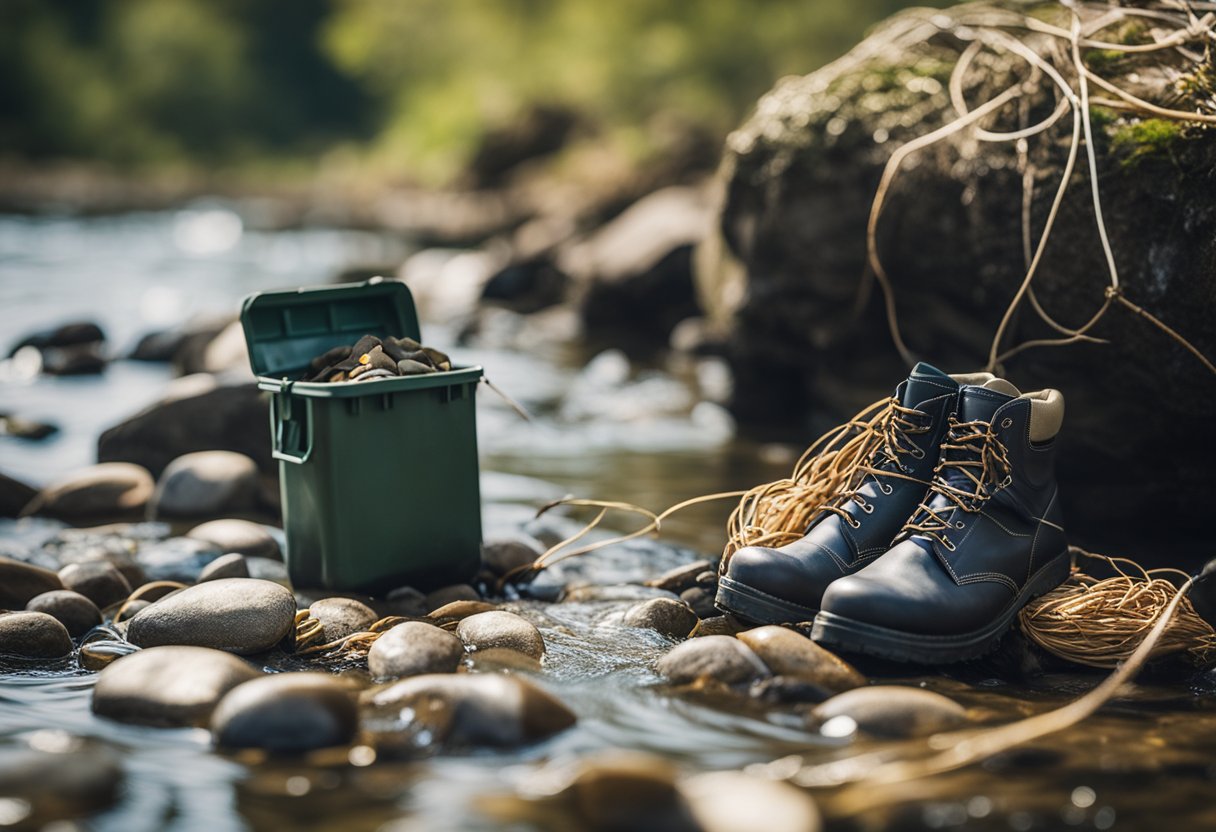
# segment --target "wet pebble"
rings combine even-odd
[[[203,523],[190,530],[185,537],[213,544],[225,553],[237,553],[249,556],[282,559],[280,548],[275,538],[262,526],[250,521],[239,519],[221,519]]]
[[[459,638],[440,628],[423,622],[405,622],[390,629],[375,641],[368,655],[368,667],[374,679],[396,678],[426,674],[455,672],[465,655],[464,645]]]
[[[479,593],[471,586],[467,584],[457,584],[434,590],[425,596],[425,605],[428,612],[439,608],[454,601],[472,601],[481,600]]]
[[[816,644],[808,638],[792,630],[777,626],[765,626],[738,633],[737,638],[753,650],[774,674],[810,682],[828,691],[836,693],[865,685],[867,681],[865,676],[835,654]]]
[[[0,654],[31,659],[58,659],[70,655],[74,646],[70,634],[62,623],[50,615],[40,612],[14,612],[0,614]]]
[[[754,652],[739,640],[723,635],[711,635],[687,641],[677,646],[659,661],[658,670],[669,682],[679,685],[705,680],[714,680],[728,685],[742,683],[770,676],[771,672]]]
[[[0,747],[0,796],[16,800],[0,800],[6,809],[5,828],[25,829],[80,828],[70,820],[80,815],[98,812],[111,806],[118,800],[123,780],[123,768],[113,753],[61,731],[44,729],[28,736],[29,747]]]
[[[706,618],[716,616],[720,613],[715,604],[715,592],[700,586],[695,586],[680,592],[680,599],[685,603],[696,613],[699,618]]]
[[[343,597],[331,597],[318,600],[309,605],[309,615],[319,621],[324,629],[324,642],[332,642],[358,632],[364,632],[381,617],[369,606],[356,599]]]
[[[215,706],[226,693],[238,685],[262,675],[260,671],[247,662],[223,651],[191,646],[162,646],[140,650],[112,661],[99,674],[93,692],[92,709],[95,714],[121,722],[159,726],[179,726],[206,725]]]
[[[385,598],[376,600],[371,604],[381,616],[396,615],[407,617],[421,617],[426,615],[431,608],[427,602],[427,596],[415,588],[406,586],[392,590]]]
[[[196,582],[200,583],[225,578],[250,578],[249,564],[245,556],[234,552],[229,554],[223,555],[205,566],[199,574]]]
[[[470,651],[495,648],[513,650],[538,659],[544,655],[545,645],[542,635],[532,623],[513,613],[496,610],[476,614],[463,619],[457,626],[457,634]]]
[[[34,597],[43,593],[64,588],[58,574],[50,570],[4,557],[0,557],[0,609],[8,609],[21,610]]]
[[[97,560],[70,564],[62,568],[58,574],[64,587],[87,597],[102,609],[126,599],[131,593],[131,587],[125,576],[110,562],[103,560]]]
[[[817,726],[837,717],[849,717],[860,731],[881,738],[903,738],[923,736],[951,729],[966,721],[966,713],[963,707],[945,696],[919,688],[891,685],[856,688],[834,696],[816,707],[809,716],[809,721]]]
[[[665,590],[678,595],[685,590],[698,585],[698,576],[707,571],[713,572],[713,564],[708,560],[700,560],[674,568],[653,579],[646,581],[644,585]]]
[[[140,466],[123,462],[106,462],[81,469],[53,482],[39,492],[25,509],[25,513],[48,516],[71,522],[103,522],[140,516],[153,493],[154,484],[150,473]]]
[[[358,714],[354,698],[348,689],[329,674],[311,672],[269,674],[235,687],[220,700],[211,717],[211,727],[216,746],[224,748],[257,748],[276,753],[299,753],[321,748],[344,745],[352,741],[358,727]]]
[[[679,788],[699,829],[703,832],[818,832],[822,827],[822,820],[815,802],[806,792],[786,783],[753,776],[739,772],[722,771],[696,775],[681,782]]]
[[[730,615],[717,615],[712,617],[701,619],[692,633],[692,637],[702,637],[712,635],[723,635],[734,636],[743,631],[749,629],[751,625],[740,620]]]
[[[699,620],[695,612],[684,602],[666,598],[656,598],[641,603],[629,609],[624,617],[624,624],[628,626],[651,629],[674,639],[685,639],[696,626]]]
[[[519,677],[500,674],[427,674],[394,683],[380,690],[364,694],[364,703],[372,709],[383,709],[397,715],[409,707],[414,721],[406,727],[416,738],[421,730],[433,740],[456,746],[486,746],[509,747],[546,738],[575,725],[577,717],[564,703],[540,687]],[[383,741],[392,742],[392,736],[383,736]]]
[[[94,627],[102,623],[102,614],[95,603],[79,593],[68,590],[54,590],[36,596],[27,603],[25,611],[45,613],[62,623],[72,638],[78,639]]]
[[[189,645],[214,648],[238,654],[252,654],[270,649],[293,630],[296,609],[294,597],[286,588],[272,582],[254,579],[231,578],[215,580],[185,589],[152,605],[130,620],[127,636],[131,642],[143,647],[166,645]]]
[[[482,545],[482,566],[498,577],[533,563],[543,553],[544,549],[539,542],[529,538],[516,538],[491,541]]]
[[[166,467],[159,480],[152,501],[152,514],[156,517],[203,517],[250,509],[254,504],[258,488],[258,472],[256,464],[251,458],[237,452],[212,450],[186,454],[175,459]]]

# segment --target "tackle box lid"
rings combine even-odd
[[[364,282],[294,290],[255,293],[244,300],[240,315],[253,372],[257,377],[297,379],[306,374],[311,360],[335,346],[353,344],[364,335],[408,337],[421,341],[420,327],[414,302],[408,287],[403,282],[376,277]]]

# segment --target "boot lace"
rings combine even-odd
[[[948,433],[929,490],[911,519],[902,527],[901,538],[919,533],[937,541],[951,553],[956,547],[945,534],[951,528],[963,528],[964,523],[951,519],[955,507],[971,514],[980,512],[991,497],[1011,483],[1011,470],[1007,449],[993,431],[991,423],[983,420],[963,422],[952,416],[949,421]],[[949,502],[934,508],[931,504],[939,494]]]

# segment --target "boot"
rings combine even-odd
[[[1063,417],[1063,396],[1055,389],[1025,394],[998,378],[979,387],[964,387],[930,490],[889,551],[857,573],[832,584],[825,593],[813,629],[813,639],[831,648],[870,654],[899,661],[940,664],[978,657],[992,650],[1026,603],[1060,585],[1071,572],[1054,474],[1055,439]]]
[[[961,383],[982,383],[994,377],[987,373],[952,377],[922,362],[895,391],[868,459],[864,460],[852,487],[818,510],[802,539],[780,548],[744,547],[733,554],[719,583],[716,604],[722,610],[753,622],[778,623],[810,621],[816,616],[825,587],[837,579],[857,571],[884,552],[925,493],[937,462],[939,446],[946,433],[948,419],[955,412]]]

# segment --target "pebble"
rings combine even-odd
[[[427,596],[415,588],[406,586],[392,590],[384,599],[380,599],[371,604],[382,616],[395,615],[406,617],[424,617],[430,609],[426,600]]]
[[[68,590],[53,590],[34,597],[26,604],[25,611],[45,613],[60,621],[73,639],[78,639],[94,627],[102,623],[102,616],[100,610],[90,599],[79,593]]]
[[[58,574],[50,570],[4,557],[0,557],[0,609],[21,610],[34,597],[43,593],[64,588]]]
[[[64,625],[52,616],[42,612],[14,612],[0,614],[0,655],[32,659],[57,659],[71,655],[74,646],[72,639]]]
[[[123,601],[131,594],[131,587],[126,578],[116,566],[106,560],[97,560],[70,564],[59,570],[59,577],[64,587],[85,596],[102,609]]]
[[[743,631],[749,629],[751,625],[740,620],[731,615],[719,615],[708,618],[703,618],[697,625],[691,637],[702,637],[710,635],[723,635],[734,636]]]
[[[332,642],[358,632],[364,632],[381,617],[369,606],[355,599],[342,597],[330,597],[316,601],[309,605],[309,615],[319,621],[324,629],[324,642]]]
[[[465,655],[464,645],[459,638],[440,628],[423,622],[405,622],[390,629],[374,642],[368,655],[368,664],[372,677],[378,679],[396,678],[426,674],[455,672]]]
[[[238,685],[262,675],[260,671],[247,662],[223,651],[193,646],[161,646],[140,650],[112,661],[99,673],[93,692],[92,709],[95,714],[122,722],[166,727],[205,726],[218,701],[229,691]]]
[[[6,811],[4,827],[17,830],[54,829],[81,829],[75,821],[79,816],[97,813],[113,805],[120,797],[124,769],[114,753],[59,730],[42,729],[27,736],[28,747],[0,747],[0,804]]]
[[[539,542],[531,538],[516,538],[488,542],[482,545],[482,566],[497,576],[502,576],[513,570],[523,567],[532,563],[543,553],[544,549]]]
[[[711,571],[715,568],[709,560],[698,560],[689,564],[673,568],[657,577],[645,582],[646,586],[662,589],[678,595],[685,590],[698,585],[698,576],[707,571]]]
[[[329,674],[313,672],[292,672],[267,675],[235,687],[220,700],[212,715],[210,724],[216,746],[223,748],[257,748],[276,753],[295,753],[348,744],[353,740],[358,728],[358,714],[354,698],[346,687]]]
[[[479,613],[462,619],[457,626],[457,634],[470,651],[495,648],[514,650],[537,659],[545,654],[545,643],[539,630],[529,621],[513,613],[496,610]]]
[[[467,584],[457,584],[434,590],[425,596],[425,605],[428,612],[444,606],[454,601],[466,600],[471,601],[481,600],[479,593],[471,586]]]
[[[666,598],[655,598],[632,607],[624,616],[624,622],[627,626],[651,629],[671,638],[681,640],[687,637],[697,625],[699,619],[695,612],[684,602]]]
[[[415,732],[426,731],[435,740],[455,746],[486,746],[509,747],[546,738],[575,725],[577,717],[565,704],[542,688],[517,676],[480,674],[427,674],[400,681],[379,690],[364,694],[364,702],[373,709],[385,709],[396,716],[406,708],[411,708],[414,722],[408,727]]]
[[[258,490],[258,471],[256,463],[250,457],[231,451],[212,450],[185,454],[175,459],[165,468],[156,486],[151,512],[154,517],[187,517],[212,516],[228,512],[247,510],[253,507]]]
[[[245,556],[234,552],[229,554],[223,555],[205,566],[199,574],[197,579],[197,583],[226,578],[250,578],[249,564]]]
[[[150,580],[156,581],[167,580],[190,583],[196,580],[205,566],[220,556],[222,552],[213,543],[182,537],[176,537],[141,547],[136,555],[136,561]]]
[[[720,612],[715,604],[715,593],[700,586],[695,586],[680,592],[680,600],[689,605],[699,618],[705,618],[717,616]]]
[[[738,633],[737,638],[753,650],[774,674],[810,682],[832,693],[836,693],[865,685],[867,681],[865,676],[839,657],[802,635],[789,629],[777,626],[765,626]]]
[[[123,462],[106,462],[78,470],[49,484],[24,508],[24,513],[48,516],[77,523],[126,519],[141,516],[153,493],[154,485],[151,474],[145,469],[135,464]]]
[[[787,783],[730,771],[698,774],[681,782],[679,788],[700,832],[818,832],[823,826],[821,815],[812,797],[800,789]]]
[[[225,553],[237,553],[249,556],[262,557],[281,560],[282,556],[278,542],[263,526],[250,521],[239,519],[221,519],[206,522],[195,527],[185,535],[189,538],[213,544]]]
[[[255,579],[230,578],[216,580],[190,587],[163,599],[140,612],[129,622],[127,636],[132,643],[145,647],[176,644],[209,647],[243,655],[261,652],[273,647],[293,630],[296,607],[293,594],[279,584]]]
[[[810,713],[808,721],[817,726],[839,716],[851,717],[859,730],[874,736],[884,738],[907,738],[925,736],[954,728],[967,720],[965,709],[957,703],[943,695],[919,688],[893,685],[882,685],[856,688],[837,695],[820,704]]]
[[[760,659],[748,646],[736,639],[723,635],[712,635],[690,640],[678,645],[658,662],[658,671],[670,682],[677,685],[690,684],[704,680],[713,680],[730,685],[770,676],[771,672]]]

